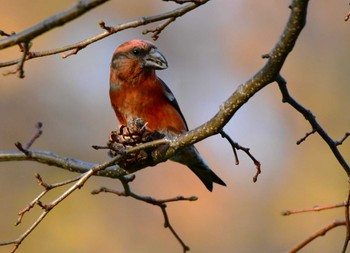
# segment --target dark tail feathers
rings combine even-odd
[[[187,166],[196,174],[210,192],[211,191],[213,190],[213,183],[216,183],[225,186],[227,185],[211,170],[209,166],[206,162],[201,156],[198,151],[194,146],[190,146],[185,148],[178,153],[173,157],[170,159],[172,160],[183,164]]]

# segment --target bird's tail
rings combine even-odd
[[[216,183],[225,186],[227,185],[212,171],[207,163],[204,159],[199,153],[197,149],[192,145],[185,148],[176,154],[175,156],[170,159],[177,162],[178,162],[187,166],[196,174],[210,192],[211,191],[213,190],[213,183]]]

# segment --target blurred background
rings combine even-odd
[[[195,202],[180,202],[169,204],[167,209],[173,226],[193,252],[285,252],[317,230],[343,215],[343,209],[282,217],[280,211],[341,202],[346,198],[348,188],[346,175],[324,142],[316,135],[311,136],[298,147],[295,142],[311,129],[302,116],[281,101],[281,96],[276,84],[271,84],[260,92],[241,108],[225,128],[234,140],[247,147],[262,164],[262,172],[256,184],[252,182],[256,167],[245,154],[239,151],[240,164],[236,166],[230,145],[217,135],[196,145],[215,171],[226,183],[227,187],[215,186],[213,193],[208,192],[192,172],[182,165],[168,162],[138,172],[132,187],[135,192],[160,198],[197,195],[200,199]],[[76,55],[63,60],[59,55],[35,59],[25,63],[25,79],[19,79],[16,75],[0,76],[0,150],[14,150],[15,141],[27,142],[33,136],[35,123],[42,120],[44,133],[34,144],[33,149],[48,150],[60,155],[100,164],[108,159],[106,152],[93,150],[90,145],[102,145],[106,143],[110,131],[118,125],[108,98],[110,60],[115,47],[125,41],[136,38],[151,39],[149,35],[142,35],[145,26],[118,33],[87,47]],[[277,41],[290,13],[288,0],[253,1],[233,0],[213,1],[178,19],[162,32],[156,44],[167,59],[170,68],[157,72],[174,92],[191,129],[210,119],[234,90],[260,69],[266,61],[260,56],[269,52]],[[182,252],[180,245],[167,229],[163,228],[163,217],[159,208],[130,199],[107,194],[91,195],[92,190],[102,186],[122,190],[119,180],[95,177],[51,212],[45,220],[21,245],[18,252],[85,252]],[[310,1],[307,24],[282,70],[292,95],[307,108],[311,109],[325,130],[335,139],[340,139],[350,129],[349,92],[350,23],[343,20],[349,8],[348,1]],[[43,190],[33,176],[37,171],[47,183],[53,183],[77,176],[67,171],[31,162],[0,163],[0,241],[13,239],[28,228],[42,211],[37,206],[26,216],[20,226],[14,227],[18,212]],[[38,51],[55,48],[86,39],[102,32],[97,23],[102,20],[112,26],[143,16],[154,15],[175,8],[176,4],[158,0],[146,1],[132,0],[126,1],[112,0],[76,20],[35,39],[31,50]],[[0,28],[6,32],[21,31],[70,6],[77,1],[49,1],[0,0],[2,8]],[[343,245],[345,227],[335,229],[304,248],[303,252],[339,252]],[[0,62],[20,57],[17,46],[0,52]],[[49,202],[67,188],[51,191],[42,201]],[[340,147],[346,159],[350,160],[350,140]],[[0,247],[0,253],[10,251],[10,247]],[[13,66],[0,71],[2,73],[12,70]],[[146,28],[155,28],[155,23]]]

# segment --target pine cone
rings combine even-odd
[[[136,118],[128,121],[127,125],[120,125],[117,131],[112,131],[107,145],[110,150],[109,153],[112,157],[121,154],[125,154],[128,149],[144,143],[163,138],[164,135],[156,131],[149,131],[146,126],[148,125],[141,118]],[[121,162],[118,162],[119,166],[127,170],[127,167],[133,165],[146,163],[151,155],[152,150],[142,150],[136,153],[129,154],[124,157]]]

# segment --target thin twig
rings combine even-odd
[[[302,213],[309,212],[315,212],[327,210],[336,208],[343,207],[347,204],[344,201],[336,204],[335,204],[319,206],[320,205],[313,206],[315,207],[301,209],[295,210],[285,210],[280,213],[284,216],[288,216],[289,215]]]
[[[339,226],[343,226],[347,224],[346,223],[345,220],[335,220],[335,221],[324,227],[316,232],[300,243],[287,252],[290,253],[295,253],[297,252],[304,247],[317,238],[321,236],[323,236],[329,231]]]
[[[43,127],[43,123],[41,122],[37,122],[36,126],[35,124],[36,132],[32,138],[30,140],[23,148],[28,150],[37,139],[41,136],[43,132],[42,127]]]
[[[27,156],[27,157],[31,157],[31,152],[23,147],[23,145],[19,142],[15,142],[15,144],[14,144],[17,148],[17,149]]]
[[[76,183],[74,183],[71,187],[58,197],[48,204],[44,204],[39,200],[36,201],[36,204],[40,206],[44,211],[30,227],[21,235],[16,239],[4,242],[0,242],[0,246],[13,244],[14,246],[11,252],[15,252],[23,241],[44,219],[48,213],[52,210],[65,199],[72,194],[76,190],[81,188],[89,178],[99,171],[103,170],[108,167],[114,164],[122,157],[117,156],[112,159],[102,164],[96,166],[80,176]],[[42,194],[39,194],[39,196],[42,197]]]
[[[167,205],[160,205],[161,210],[164,217],[164,227],[169,229],[174,236],[181,245],[183,249],[183,252],[185,253],[190,250],[189,246],[185,244],[185,242],[183,240],[178,234],[171,224],[166,210]]]
[[[153,40],[157,40],[158,39],[161,32],[169,25],[176,20],[176,17],[172,17],[170,18],[161,24],[156,27],[157,28],[151,29],[147,29],[142,32],[145,36],[145,34],[152,33],[152,38]]]
[[[4,36],[8,37],[12,35],[8,33],[7,33],[2,30],[0,30],[0,36]]]
[[[99,24],[100,27],[108,32],[111,32],[112,31],[112,27],[106,25],[104,21],[100,21]]]
[[[236,165],[240,164],[239,163],[238,156],[236,150],[241,150],[245,152],[250,158],[253,162],[256,167],[256,173],[253,178],[253,182],[256,182],[258,178],[258,177],[261,173],[261,163],[250,153],[250,149],[242,146],[236,142],[234,142],[230,136],[223,130],[220,130],[220,135],[227,140],[230,144],[233,150],[236,161]]]
[[[338,146],[338,145],[342,145],[345,140],[350,136],[350,132],[346,132],[342,138],[338,141],[335,141],[335,145]]]
[[[35,134],[33,136],[26,145],[23,146],[20,142],[16,142],[15,145],[17,148],[27,156],[30,157],[31,155],[31,151],[29,151],[29,149],[35,141],[36,140],[41,136],[42,132],[42,128],[43,124],[40,122],[38,122],[35,126],[36,130]]]
[[[299,145],[303,142],[311,135],[315,133],[317,131],[315,129],[311,130],[311,131],[306,133],[305,136],[300,139],[295,143],[298,145]]]
[[[69,184],[76,181],[80,179],[81,175],[80,175],[77,177],[64,181],[54,184],[48,184],[42,180],[42,178],[38,173],[34,175],[37,178],[39,185],[43,186],[45,190],[42,192],[32,201],[23,209],[18,213],[18,218],[15,224],[16,226],[20,224],[25,214],[31,210],[40,200],[44,195],[52,189],[65,185]]]
[[[346,230],[346,234],[344,243],[342,251],[342,253],[345,253],[347,249],[350,238],[350,225],[349,214],[350,196],[350,182],[348,179],[348,194],[347,198],[345,202],[345,212]]]
[[[112,193],[118,195],[118,196],[131,197],[140,201],[155,205],[160,207],[164,218],[164,227],[169,229],[173,235],[181,245],[183,249],[183,253],[189,251],[190,249],[180,236],[178,234],[170,222],[169,217],[166,210],[167,205],[165,204],[167,203],[179,201],[195,201],[199,199],[195,196],[188,197],[178,196],[173,198],[163,199],[156,199],[152,197],[139,195],[132,191],[129,185],[130,180],[126,178],[120,178],[124,189],[122,192],[104,187],[102,187],[96,190],[92,191],[92,194],[97,194],[103,192]]]
[[[19,44],[20,49],[22,53],[22,57],[20,58],[16,68],[13,70],[3,73],[4,77],[5,76],[18,73],[18,77],[20,78],[24,78],[25,77],[24,72],[24,62],[28,59],[30,44],[29,42],[24,42],[21,44]]]
[[[221,136],[227,140],[230,144],[232,148],[234,154],[235,160],[235,164],[238,165],[239,165],[239,160],[238,155],[236,150],[236,146],[237,142],[236,144],[229,135],[223,130],[221,130],[220,133]]]

